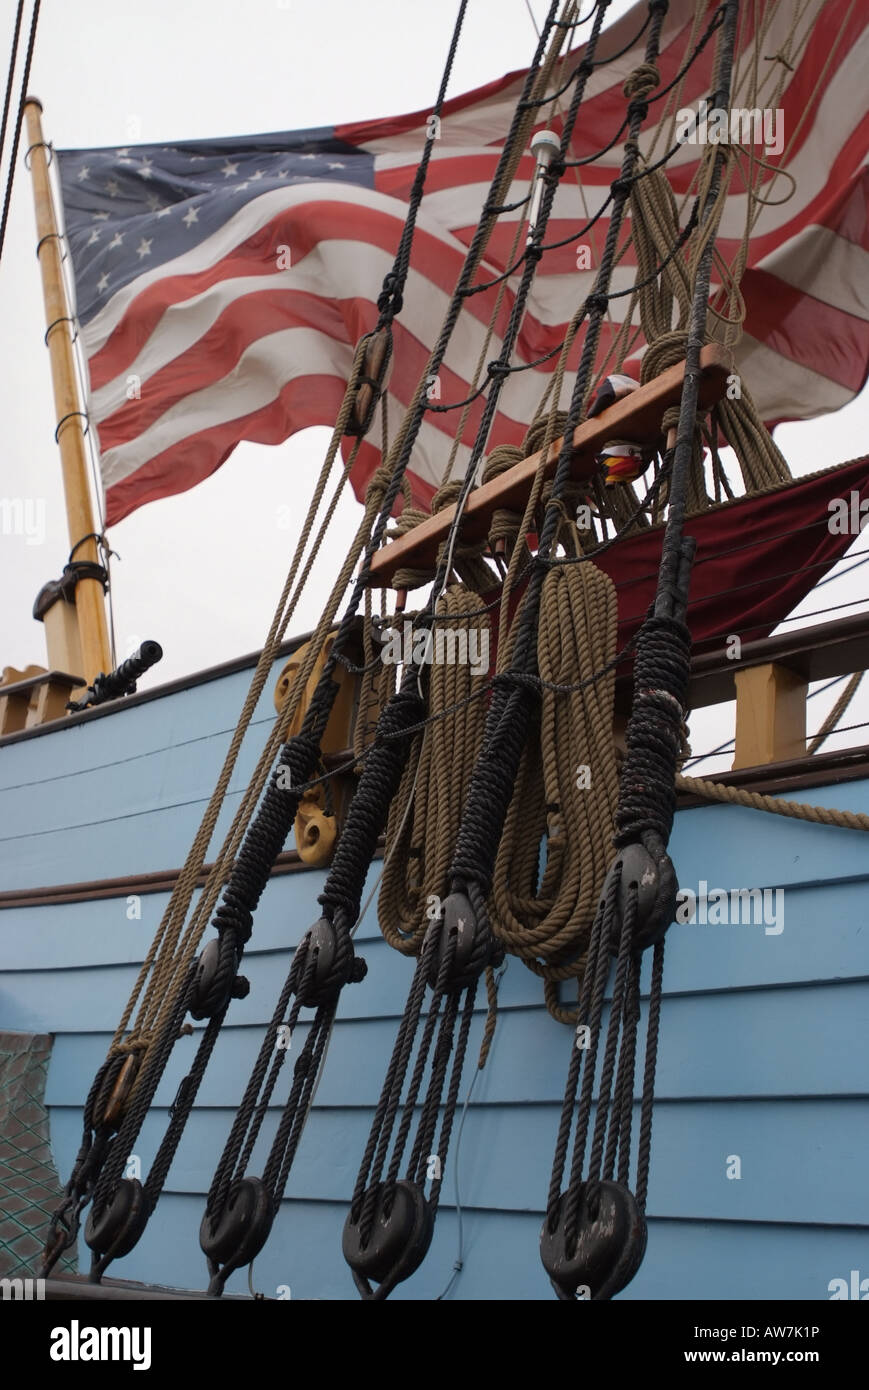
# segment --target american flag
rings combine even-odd
[[[270,135],[58,153],[66,231],[72,253],[77,317],[89,375],[88,413],[98,439],[108,523],[117,522],[145,502],[187,490],[216,470],[242,439],[276,445],[304,427],[334,423],[357,340],[377,322],[376,301],[402,232],[410,188],[425,143],[429,111],[390,119]],[[811,0],[804,6],[759,4],[742,6],[733,101],[738,104],[755,60],[755,23],[762,26],[760,103],[783,71],[784,89],[777,101],[785,147],[767,158],[795,180],[765,170],[764,205],[751,231],[742,286],[747,318],[736,361],[766,421],[803,418],[840,408],[861,389],[869,369],[869,218],[867,212],[869,125],[863,95],[869,59],[869,12],[853,0]],[[417,226],[388,394],[389,419],[397,423],[419,380],[486,198],[524,74],[514,73],[444,105]],[[525,315],[514,360],[530,363],[559,344],[572,314],[590,290],[608,225],[606,213],[585,238],[544,254]],[[603,33],[597,59],[628,50],[592,73],[572,142],[572,158],[583,159],[612,140],[625,116],[624,80],[642,59],[643,3]],[[598,160],[565,172],[544,242],[571,237],[604,203],[621,160],[621,141]],[[497,293],[494,288],[469,299],[438,376],[441,405],[467,397]],[[555,364],[551,361],[507,379],[489,443],[520,442]],[[409,468],[416,499],[426,502],[441,480],[460,412],[426,414]],[[691,0],[672,0],[662,31],[661,83],[673,80],[716,7]],[[481,283],[507,270],[522,207],[501,217],[476,278]],[[746,223],[746,182],[734,176],[718,240],[725,261],[735,258]],[[713,86],[714,39],[691,68],[681,94],[682,105],[698,108]],[[667,100],[651,106],[640,146],[658,159],[672,139]],[[688,193],[702,147],[686,141],[666,166],[677,200]],[[353,483],[359,495],[380,459],[378,429],[360,449]],[[602,366],[631,301],[615,298],[600,343]],[[464,473],[483,403],[474,403],[457,453],[454,471]],[[496,357],[519,276],[509,279],[487,356]],[[524,198],[536,166],[529,150],[519,164],[507,202]],[[581,45],[563,56],[550,89],[561,88],[585,52]],[[626,289],[636,276],[630,247],[616,267],[612,289]],[[644,339],[634,340],[623,369],[636,376]],[[561,115],[542,107],[539,126],[561,131]],[[567,371],[561,404],[566,405],[574,377]],[[582,335],[568,361],[575,368]]]

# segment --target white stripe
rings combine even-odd
[[[758,266],[800,291],[810,290],[811,295],[824,303],[865,320],[869,320],[869,251],[824,227],[812,223],[758,262]]]
[[[748,383],[761,418],[768,420],[792,420],[805,419],[835,411],[853,399],[853,392],[803,365],[785,357],[744,333],[735,355],[738,369]]]
[[[102,348],[137,296],[150,286],[169,276],[187,276],[210,268],[219,263],[226,255],[283,212],[287,212],[311,202],[331,202],[362,206],[396,219],[400,229],[406,218],[406,204],[387,195],[355,186],[324,183],[269,191],[245,204],[210,236],[189,251],[144,273],[120,289],[81,331],[90,357]],[[467,249],[441,227],[430,221],[425,229],[464,256]]]
[[[504,141],[525,77],[520,72],[514,81],[495,95],[481,99],[444,116],[442,130],[449,135],[450,145],[474,147]],[[638,32],[647,14],[646,4],[638,4],[601,35],[596,61],[602,63],[587,80],[584,100],[588,101],[610,90],[620,91],[625,80],[643,58],[644,39],[613,63],[606,61],[607,55],[618,51]],[[419,157],[425,141],[427,116],[423,116],[417,126],[407,132],[365,141],[359,147],[379,155],[402,154]],[[666,51],[693,16],[696,0],[672,0],[661,31],[661,50]],[[571,54],[566,52],[556,66],[549,90],[558,90],[566,80],[565,59],[577,56],[578,48]],[[540,125],[551,118],[552,106],[546,105],[540,108]],[[562,105],[571,98],[569,90],[560,98]],[[587,35],[590,26],[584,26],[578,33]]]

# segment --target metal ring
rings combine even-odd
[[[66,322],[72,324],[74,328],[70,343],[74,344],[78,336],[78,330],[75,324],[75,319],[71,316],[60,316],[51,322],[45,330],[44,339],[46,347],[48,346],[48,340],[50,332],[59,324]]]
[[[54,154],[53,147],[50,142],[38,141],[30,145],[25,153],[23,158],[26,169],[30,172],[31,166],[28,162],[28,157],[35,148],[45,148],[48,152],[47,167],[50,167]]]
[[[36,255],[38,260],[41,248],[44,242],[50,239],[57,238],[62,244],[65,239],[64,234],[57,232],[52,232],[45,235],[39,239],[36,248]],[[68,260],[68,252],[64,250],[61,257],[62,261]]]
[[[57,424],[54,434],[55,442],[59,444],[59,431],[66,421],[76,416],[79,416],[87,421],[82,433],[84,437],[88,434],[90,424],[88,415],[84,412],[80,411],[72,411],[63,416]]]

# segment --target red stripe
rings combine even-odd
[[[337,377],[310,375],[287,384],[278,397],[266,409],[200,432],[156,456],[134,474],[106,490],[107,524],[115,524],[144,503],[188,490],[210,476],[229,456],[241,438],[264,444],[278,444],[297,431],[311,426],[332,424],[343,397],[344,385]]]
[[[764,270],[748,268],[743,277],[741,286],[747,309],[746,331],[773,351],[835,382],[856,394],[861,390],[869,370],[869,323],[796,289]]]

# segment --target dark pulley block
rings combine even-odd
[[[214,1224],[206,1211],[200,1226],[200,1246],[207,1257],[217,1265],[230,1265],[233,1270],[249,1263],[262,1249],[269,1235],[273,1221],[272,1201],[263,1183],[258,1177],[245,1177],[232,1184],[225,1208]]]
[[[627,907],[628,887],[633,884],[637,890],[637,914],[633,940],[637,950],[644,950],[661,940],[674,919],[676,902],[675,872],[666,852],[661,860],[656,860],[642,842],[621,847],[609,870],[601,890],[600,901],[606,900],[612,878],[620,871],[615,928],[610,946],[612,954],[618,955],[621,927]]]
[[[642,1261],[646,1249],[647,1233],[645,1220],[632,1193],[623,1185],[610,1180],[593,1185],[584,1182],[580,1190],[575,1247],[571,1249],[565,1223],[566,1196],[562,1193],[553,1212],[545,1219],[540,1238],[541,1260],[559,1297],[563,1299],[574,1299],[581,1288],[587,1289],[590,1301],[607,1301],[624,1288],[634,1276]]]
[[[357,1278],[364,1282],[388,1283],[390,1288],[414,1273],[421,1263],[431,1243],[434,1223],[429,1205],[420,1186],[408,1180],[399,1180],[394,1187],[392,1205],[386,1214],[386,1184],[377,1184],[377,1192],[369,1236],[364,1245],[359,1224],[354,1222],[352,1212],[347,1216],[342,1239],[342,1248],[345,1259]]]
[[[220,998],[213,1002],[210,998],[218,968],[220,956],[220,937],[215,937],[208,942],[199,955],[189,1008],[190,1015],[197,1020],[212,1016],[220,1011],[231,998],[245,998],[249,990],[249,982],[244,976],[233,976]]]
[[[132,1250],[138,1241],[146,1224],[148,1214],[142,1184],[138,1179],[123,1178],[119,1182],[111,1198],[98,1212],[92,1206],[85,1227],[85,1240],[90,1249],[99,1255],[111,1253],[113,1258],[121,1258]]]
[[[432,957],[428,973],[428,982],[434,989],[439,975],[451,933],[455,934],[456,940],[455,951],[446,984],[448,990],[463,988],[475,981],[489,960],[489,953],[477,951],[480,927],[469,899],[463,892],[452,892],[443,900],[442,915],[431,924],[429,930],[440,934],[439,944]]]
[[[335,962],[338,949],[338,927],[324,915],[307,932],[299,946],[305,946],[308,952],[316,952],[316,960],[313,972],[303,992],[300,983],[299,996],[304,1006],[313,1007],[331,1000],[340,990],[349,978],[354,957],[352,947],[348,942],[347,963],[349,969],[338,975],[335,970]],[[307,973],[307,961],[302,973],[303,979]]]

